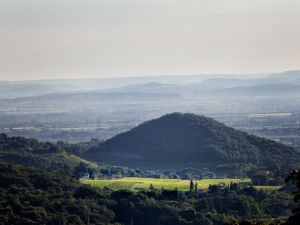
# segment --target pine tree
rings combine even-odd
[[[192,179],[191,178],[190,185],[190,191],[193,191],[194,189],[194,184]]]

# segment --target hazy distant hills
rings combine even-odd
[[[0,98],[7,98],[30,97],[44,95],[63,93],[84,92],[89,91],[109,89],[121,87],[129,85],[135,85],[151,83],[153,82],[165,84],[169,84],[186,85],[200,82],[207,79],[216,78],[220,78],[224,77],[229,78],[237,78],[241,77],[245,78],[250,77],[255,78],[265,76],[261,74],[253,74],[249,75],[245,74],[237,74],[233,75],[227,74],[219,74],[213,75],[185,75],[151,76],[127,77],[98,78],[76,79],[49,80],[15,81],[0,81]]]
[[[191,166],[196,167],[202,167],[210,164],[243,163],[251,163],[259,165],[283,164],[290,165],[300,162],[298,154],[291,148],[269,140],[249,135],[245,133],[226,126],[213,119],[193,114],[172,113],[144,123],[127,132],[122,133],[91,149],[84,154],[84,158],[91,160],[126,166],[137,166],[141,168],[148,168],[152,169],[159,168],[182,168]]]
[[[280,73],[270,75],[265,78],[267,80],[271,80],[273,82],[287,82],[294,83],[296,80],[296,82],[300,82],[300,70],[291,70],[293,71],[288,71]]]
[[[177,85],[188,85],[198,83],[208,79],[216,78],[235,79],[245,79],[249,78],[253,79],[265,77],[267,74],[215,74],[207,75],[185,75],[151,76],[127,77],[103,78],[99,78],[56,80],[44,80],[22,81],[0,81],[0,98],[10,98],[29,97],[53,94],[66,93],[82,92],[99,90],[120,88],[124,86],[141,85],[149,83],[174,84]]]
[[[193,99],[193,98],[238,97],[259,97],[300,96],[300,71],[291,71],[262,77],[250,79],[243,79],[218,77],[207,79],[203,79],[208,76],[185,76],[155,77],[125,78],[116,79],[110,78],[82,80],[81,83],[77,80],[47,81],[17,82],[13,83],[9,82],[0,82],[0,98],[16,97],[21,100],[9,100],[4,102],[38,102],[67,102],[74,105],[78,101],[92,102],[121,101],[126,102],[143,101],[178,100],[182,98]],[[28,96],[29,91],[31,96]],[[218,75],[211,75],[213,77]]]
[[[293,96],[300,96],[300,85],[297,85],[285,83],[280,84],[276,83],[267,84],[247,86],[241,86],[215,90],[208,93],[209,96],[214,97],[212,96],[218,97],[216,96],[231,97],[272,97]]]
[[[154,82],[144,84],[124,86],[124,87],[106,90],[106,92],[117,93],[149,93],[147,94],[160,93],[177,94],[186,97],[241,97],[245,96],[246,97],[284,96],[300,96],[300,71],[293,71],[280,74],[274,74],[267,77],[256,79],[235,79],[217,78],[207,79],[201,82],[185,85],[165,84]]]
[[[155,93],[170,94],[170,93],[174,94],[183,92],[186,86],[184,86],[173,84],[167,84],[155,82],[149,82],[151,83],[140,84],[124,86],[119,88],[106,89],[98,92],[113,93]]]

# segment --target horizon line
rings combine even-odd
[[[51,81],[74,80],[78,80],[99,79],[114,79],[135,78],[156,77],[165,77],[172,76],[176,77],[189,76],[203,76],[224,75],[247,75],[245,76],[252,75],[268,75],[281,73],[290,72],[300,71],[300,69],[294,69],[292,70],[286,70],[278,72],[267,72],[247,73],[200,73],[194,74],[196,73],[186,74],[149,74],[141,75],[137,74],[127,75],[103,75],[96,76],[98,75],[92,75],[87,77],[61,78],[57,77],[53,78],[29,79],[19,79],[5,80],[1,79],[0,82],[24,82],[45,81]]]

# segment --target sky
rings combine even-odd
[[[300,0],[294,0],[25,0],[0,0],[0,80],[12,80],[95,77],[188,74],[243,73],[262,73],[279,72],[287,70],[300,69]]]

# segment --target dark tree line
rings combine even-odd
[[[154,190],[134,192],[126,190],[114,191],[106,189],[99,189],[82,185],[76,180],[69,177],[39,170],[4,164],[0,164],[0,224],[7,225],[15,224],[30,225],[38,224],[65,225],[99,224],[158,225],[193,225],[214,224],[219,225],[236,221],[264,218],[287,217],[296,205],[290,201],[290,196],[287,191],[277,192],[267,192],[259,191],[253,188],[232,187],[226,190],[215,190],[212,186],[207,193],[187,192],[181,192],[177,190]],[[295,213],[288,224],[292,224],[293,218],[299,219]],[[291,179],[296,179],[294,174]]]

